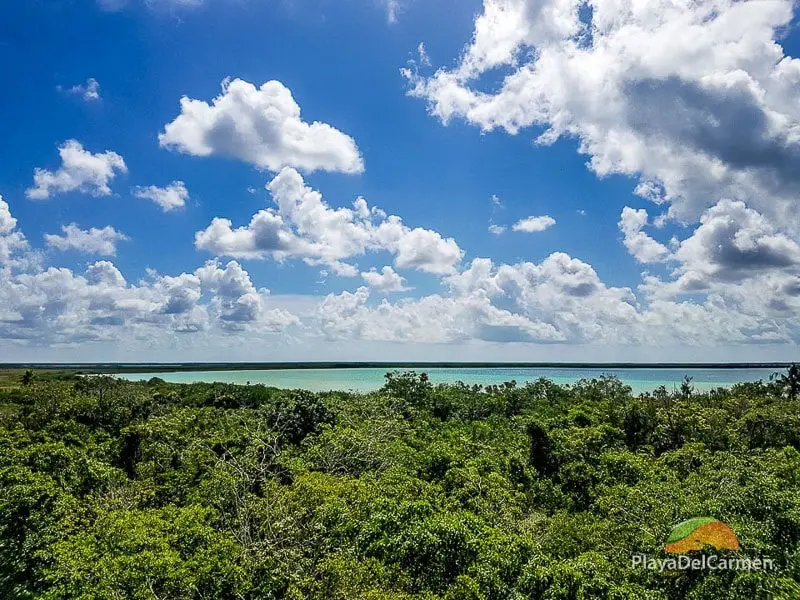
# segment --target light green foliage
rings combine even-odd
[[[112,511],[99,513],[91,526],[55,544],[53,548],[53,564],[44,575],[50,585],[42,599],[71,598],[93,599],[118,598],[147,599],[154,598],[212,598],[233,597],[244,590],[247,580],[242,549],[228,533],[215,530],[209,523],[215,515],[207,509],[193,506],[184,508],[168,507],[157,509]]]
[[[26,377],[23,385],[0,393],[0,598],[12,600],[168,600],[654,600],[800,597],[800,404],[788,378],[701,393],[690,387],[633,397],[629,388],[611,377],[561,387],[543,379],[520,387],[512,382],[501,386],[433,385],[424,375],[388,374],[386,386],[373,394],[316,393],[220,384],[171,385],[157,378],[141,384],[107,378]],[[662,557],[664,541],[678,522],[707,514],[732,526],[742,543],[742,555],[775,557],[776,572],[658,572],[630,567],[633,552]]]

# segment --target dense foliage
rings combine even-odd
[[[157,379],[138,384],[102,377],[44,381],[29,375],[20,387],[0,392],[0,599],[288,599],[351,600],[680,599],[800,598],[800,399],[786,381],[746,384],[699,394],[687,379],[679,390],[635,397],[619,380],[605,378],[562,387],[545,380],[522,386],[432,385],[424,375],[391,373],[381,391],[366,395],[296,391],[218,384],[171,385]],[[654,571],[630,566],[633,552],[661,556],[670,527],[686,518],[709,515],[725,521],[738,533],[744,555],[776,558],[778,569],[770,573],[735,571]]]

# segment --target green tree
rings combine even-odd
[[[785,396],[791,400],[795,400],[800,393],[800,364],[794,363],[787,367],[786,373],[782,374],[774,374],[771,378],[775,380],[782,389]]]
[[[101,377],[57,380],[41,376],[35,385],[0,390],[0,597],[4,600],[207,600],[619,600],[733,600],[740,598],[796,600],[800,573],[800,426],[797,401],[785,401],[777,384],[748,383],[709,392],[663,389],[636,397],[619,381],[609,377],[562,387],[545,379],[525,385],[433,385],[421,374],[391,376],[385,388],[369,394],[327,393],[214,383],[131,382]],[[697,515],[712,515],[731,525],[743,545],[738,555],[777,558],[776,573],[704,571],[662,573],[629,567],[632,553],[659,555],[674,524]]]
[[[35,378],[33,371],[29,370],[26,370],[21,378],[21,382],[23,386],[28,386],[32,384]]]
[[[530,421],[526,427],[526,433],[528,438],[530,463],[540,475],[545,476],[552,474],[556,469],[555,459],[553,455],[552,443],[549,435],[545,427],[540,423],[536,421]]]
[[[685,398],[691,397],[694,392],[694,387],[692,384],[693,377],[685,375],[681,383],[680,390],[680,394]]]

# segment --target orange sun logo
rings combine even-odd
[[[667,540],[665,547],[666,552],[674,554],[685,554],[692,551],[700,550],[706,545],[711,546],[718,550],[740,550],[740,544],[736,535],[728,525],[716,519],[709,517],[698,517],[681,522],[673,530]]]

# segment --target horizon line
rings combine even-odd
[[[644,369],[648,368],[669,369],[727,369],[762,368],[787,368],[793,361],[749,362],[551,362],[528,362],[506,361],[493,362],[461,361],[294,361],[282,362],[276,361],[254,362],[210,362],[6,362],[0,363],[0,369],[19,369],[23,368],[46,369],[94,370],[107,372],[114,369],[118,372],[180,370],[231,370],[323,369],[378,368],[390,367],[401,368],[587,368]]]

